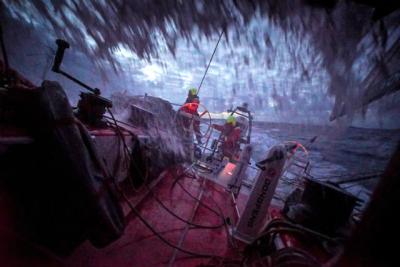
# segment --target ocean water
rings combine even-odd
[[[308,156],[310,164],[310,174],[313,178],[322,180],[339,181],[347,181],[359,177],[367,176],[372,178],[364,180],[341,185],[342,188],[355,195],[367,203],[370,195],[379,180],[379,173],[383,172],[391,156],[400,140],[400,129],[395,130],[370,129],[349,127],[343,128],[327,126],[301,125],[278,123],[255,122],[253,126],[252,138],[251,142],[254,148],[253,160],[258,161],[265,158],[268,149],[274,145],[287,141],[296,141],[304,145],[308,151]],[[282,191],[287,194],[291,187],[282,187],[282,183],[277,190]],[[311,143],[309,140],[316,139]]]
[[[252,142],[255,148],[254,159],[257,160],[263,157],[270,146],[286,141],[295,141],[299,142],[305,146],[309,152],[310,160],[312,167],[311,173],[316,177],[325,177],[343,175],[356,175],[361,173],[378,172],[383,171],[400,139],[400,129],[396,130],[367,129],[361,128],[338,128],[326,126],[319,126],[301,125],[277,123],[264,123],[256,122],[253,127]],[[316,138],[314,142],[310,143],[312,138]]]

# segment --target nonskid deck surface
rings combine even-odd
[[[234,210],[229,193],[224,188],[205,179],[188,176],[181,176],[177,182],[174,172],[168,172],[152,190],[155,196],[169,209],[183,219],[190,221],[198,227],[191,225],[176,218],[165,210],[150,192],[136,207],[142,217],[161,235],[171,243],[181,248],[198,254],[209,255],[210,257],[191,256],[167,245],[155,234],[136,216],[125,205],[125,212],[129,221],[122,237],[104,249],[96,249],[87,241],[73,253],[65,262],[66,266],[104,267],[145,266],[213,266],[213,263],[218,262],[222,258],[210,258],[216,256],[231,260],[237,259],[240,253],[239,244],[231,239],[228,232],[228,227],[223,224],[223,218],[235,218]],[[205,229],[197,226],[215,226],[217,229]],[[195,198],[201,198],[201,204]],[[217,212],[213,212],[209,208]]]

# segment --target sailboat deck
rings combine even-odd
[[[201,255],[189,255],[169,246],[147,227],[143,223],[126,204],[124,208],[127,220],[127,226],[122,237],[104,249],[96,249],[88,241],[81,245],[65,262],[67,266],[83,266],[87,267],[94,266],[98,267],[107,266],[195,266],[217,262],[223,258],[232,260],[238,259],[242,245],[229,236],[229,224],[236,215],[231,199],[231,195],[221,186],[205,179],[186,176],[181,176],[177,181],[172,172],[167,172],[151,190],[143,189],[148,192],[144,198],[138,194],[129,198],[139,213],[153,228],[158,234],[179,248]],[[191,225],[176,218],[160,205],[156,198],[175,214],[197,226]],[[198,226],[216,227],[216,229],[205,229]],[[194,198],[201,199],[200,203]]]

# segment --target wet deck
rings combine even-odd
[[[210,181],[183,175],[177,181],[171,171],[161,179],[152,189],[156,197],[155,199],[151,192],[143,198],[138,194],[129,198],[141,215],[154,229],[158,233],[171,243],[180,248],[198,254],[202,254],[204,257],[189,255],[169,246],[143,224],[139,217],[134,214],[126,204],[124,208],[128,223],[124,235],[108,247],[101,249],[96,249],[88,241],[81,245],[64,263],[68,266],[102,267],[109,266],[197,266],[203,264],[215,263],[221,260],[219,256],[231,260],[238,259],[242,245],[231,239],[228,225],[224,224],[224,219],[229,218],[234,220],[236,215],[232,203],[230,194],[221,186]],[[213,226],[217,229],[207,229],[194,226],[175,218],[162,207],[156,198],[165,205],[169,209],[180,217],[200,226]],[[195,198],[202,199],[200,204]],[[145,187],[143,191],[148,191]]]

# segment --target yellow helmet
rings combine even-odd
[[[192,96],[197,95],[197,89],[195,88],[190,88],[189,91],[190,95],[194,95]]]
[[[236,124],[236,118],[234,116],[230,115],[226,120],[226,122],[233,125],[234,127]]]

